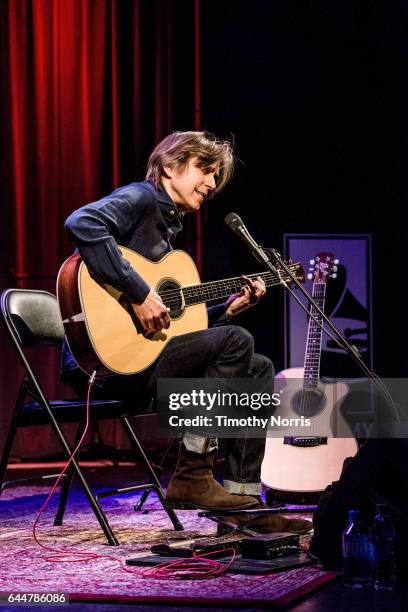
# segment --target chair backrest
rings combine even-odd
[[[0,302],[1,314],[9,333],[15,341],[23,348],[33,345],[41,344],[56,345],[60,344],[64,337],[64,328],[62,322],[57,299],[53,294],[40,290],[16,289],[5,289],[1,295]]]

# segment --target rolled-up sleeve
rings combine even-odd
[[[121,242],[121,238],[129,234],[137,224],[142,223],[152,207],[156,205],[153,193],[146,189],[142,189],[135,185],[116,190],[110,195],[77,210],[70,215],[64,224],[69,238],[73,241],[86,264],[92,277],[100,283],[110,285],[122,292],[132,303],[142,303],[150,290],[149,286],[144,280],[122,255],[118,247]]]

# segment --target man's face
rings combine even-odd
[[[196,165],[197,161],[197,157],[192,157],[183,169],[166,167],[164,169],[167,176],[162,176],[162,184],[168,194],[175,204],[184,212],[192,212],[197,211],[213,189],[215,189],[217,176],[219,172],[219,163],[212,168],[203,170]]]

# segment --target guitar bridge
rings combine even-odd
[[[293,446],[306,448],[309,447],[313,447],[321,445],[327,444],[327,437],[307,436],[284,436],[284,444],[288,444]]]

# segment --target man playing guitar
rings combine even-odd
[[[102,199],[84,206],[71,214],[65,224],[69,237],[75,244],[92,277],[100,284],[109,285],[122,293],[129,302],[147,335],[170,327],[171,321],[168,310],[159,296],[121,254],[118,245],[132,249],[150,261],[157,261],[172,248],[171,241],[181,229],[184,214],[198,211],[204,203],[225,187],[233,172],[234,157],[230,143],[205,132],[176,132],[169,135],[156,146],[149,159],[145,181],[132,183],[117,189]],[[253,281],[246,278],[241,292],[230,297],[225,303],[208,308],[209,328],[172,338],[155,362],[140,373],[125,376],[113,375],[96,383],[95,397],[134,400],[154,394],[157,378],[198,377],[230,378],[274,377],[273,365],[269,359],[254,352],[253,338],[244,328],[227,324],[231,318],[258,302],[265,292],[265,282],[259,277]],[[261,492],[260,473],[265,444],[265,439],[228,439],[227,464],[223,487],[213,478],[212,469],[217,441],[186,433],[180,446],[178,461],[167,491],[166,502],[172,508],[224,510],[259,507],[259,497]],[[88,377],[79,367],[65,342],[63,351],[61,379],[83,397],[86,391]],[[249,527],[261,531],[302,531],[309,528],[310,522],[271,515],[251,519]]]

